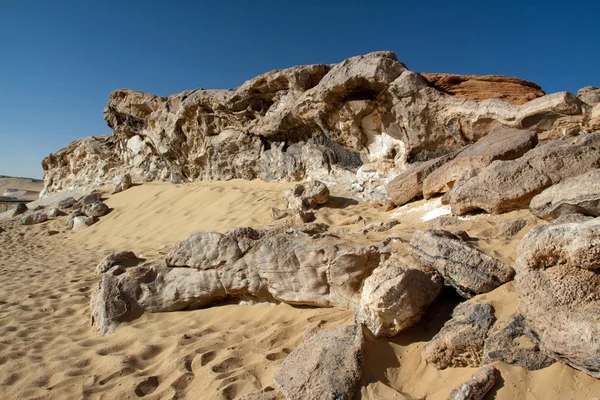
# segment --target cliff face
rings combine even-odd
[[[504,76],[502,82],[484,80],[486,86],[493,84],[494,91],[474,89],[476,95],[468,95],[469,87],[463,85],[459,91],[441,84],[442,80],[424,77],[407,69],[392,52],[377,52],[351,58],[335,65],[307,65],[263,74],[232,90],[211,90],[199,89],[165,97],[124,89],[112,92],[103,116],[114,132],[107,137],[81,139],[43,160],[45,193],[81,186],[92,186],[107,182],[125,172],[129,172],[135,181],[170,180],[177,182],[196,180],[260,179],[268,181],[292,181],[311,177],[343,185],[349,189],[373,197],[384,192],[383,183],[405,169],[412,162],[426,160],[461,148],[485,136],[493,126],[500,124],[518,128],[532,128],[544,133],[543,137],[560,137],[586,130],[584,115],[589,107],[576,97],[566,92],[540,97],[543,93],[536,85]],[[519,104],[530,97],[535,99],[520,105],[494,99],[476,101],[486,96],[486,91],[494,98],[505,98]],[[522,88],[524,94],[515,95],[515,87]]]

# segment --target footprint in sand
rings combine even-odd
[[[154,392],[159,385],[159,380],[157,376],[152,376],[147,378],[137,385],[135,389],[135,394],[139,397],[143,397],[150,394]]]

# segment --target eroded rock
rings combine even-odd
[[[480,368],[473,374],[469,380],[461,384],[450,393],[448,400],[482,400],[495,384],[495,377],[496,369],[492,366],[485,366]]]
[[[28,211],[28,208],[26,204],[24,203],[17,203],[14,209],[13,208],[12,217],[14,217],[23,214]]]
[[[363,366],[365,344],[361,325],[350,325],[318,333],[302,342],[283,362],[275,374],[274,381],[278,388],[291,400],[320,399],[330,399],[351,400],[359,385]]]
[[[516,235],[527,225],[527,221],[520,219],[516,219],[518,220],[505,221],[501,223],[498,227],[498,231],[499,235],[507,237],[511,237]]]
[[[473,303],[469,301],[457,305],[452,314],[452,319],[445,323],[442,328],[424,348],[422,355],[427,362],[434,365],[438,369],[444,369],[450,367],[477,367],[481,365],[484,348],[484,343],[488,332],[495,320],[493,308],[489,304],[481,303]]]
[[[23,216],[20,221],[21,225],[32,225],[42,223],[47,221],[48,220],[48,216],[46,214],[37,212],[27,215]]]
[[[76,216],[72,218],[70,217],[67,223],[68,228],[73,230],[75,232],[82,230],[92,225],[97,221],[94,217],[90,217],[81,215],[82,216]]]
[[[127,173],[122,175],[119,179],[119,181],[115,187],[113,194],[119,193],[130,188],[132,185],[132,180],[130,174]]]
[[[109,212],[109,207],[104,203],[100,200],[85,205],[81,208],[81,212],[85,215],[89,217],[99,217],[103,216]]]
[[[600,104],[600,88],[591,86],[587,86],[579,89],[577,94],[578,98],[589,105],[594,106]]]
[[[296,211],[303,211],[309,209],[314,209],[321,205],[325,204],[328,201],[330,194],[328,187],[320,181],[308,181],[294,186],[293,188],[289,189],[284,192],[284,201],[287,208]]]
[[[104,258],[97,266],[95,269],[96,274],[100,274],[104,273],[116,265],[122,265],[127,266],[139,260],[135,253],[131,251],[119,251],[121,252],[112,253]]]
[[[600,343],[597,339],[600,335],[600,243],[600,219],[596,218],[585,222],[546,225],[534,227],[523,239],[519,245],[516,266],[515,288],[520,298],[519,309],[541,349],[557,360],[570,365],[600,379]]]
[[[68,197],[62,200],[61,200],[57,203],[57,207],[61,209],[71,208],[76,202],[74,198],[72,197]]]
[[[488,292],[513,279],[514,269],[487,255],[450,232],[443,230],[431,229],[422,231],[415,231],[409,246],[409,254],[422,264],[428,267],[433,268],[444,277],[445,282],[454,287],[464,298],[469,298],[477,294]]]

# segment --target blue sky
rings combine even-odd
[[[598,24],[600,1],[527,1],[456,1],[452,2],[434,1],[293,1],[61,1],[0,0],[0,174],[42,177],[41,159],[79,137],[111,133],[103,120],[102,111],[112,90],[124,87],[165,95],[196,88],[232,88],[261,73],[300,64],[339,62],[348,57],[377,50],[392,50],[410,69],[421,72],[447,72],[465,74],[500,74],[516,76],[536,82],[548,93],[564,90],[574,92],[584,85],[600,86],[600,31]]]

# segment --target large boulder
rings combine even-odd
[[[435,270],[443,276],[446,283],[452,286],[465,298],[469,298],[477,294],[486,293],[511,280],[515,271],[510,267],[482,252],[456,235],[448,231],[436,229],[415,231],[409,245],[409,254],[420,263]]]
[[[481,365],[483,356],[485,339],[490,328],[495,321],[494,310],[489,304],[481,303],[473,303],[469,301],[457,305],[452,314],[452,319],[445,323],[442,328],[423,349],[422,356],[428,363],[432,364],[438,369],[444,369],[450,367],[477,367]]]
[[[468,381],[462,383],[451,392],[447,400],[482,400],[495,384],[496,380],[495,377],[496,369],[492,366],[485,366],[478,369],[471,377]]]
[[[483,168],[489,165],[495,160],[512,160],[520,157],[537,145],[537,134],[530,130],[522,130],[503,127],[495,127],[489,134],[463,150],[453,159],[440,167],[427,176],[423,182],[423,194],[426,199],[437,193],[444,193],[451,189],[455,181],[468,171],[474,168]]]
[[[424,78],[434,87],[448,94],[459,97],[474,100],[499,99],[515,105],[525,104],[529,101],[545,95],[540,86],[532,82],[513,77],[498,75],[487,75],[483,76],[471,75],[463,75],[436,73],[423,73]]]
[[[272,230],[256,230],[249,228],[236,228],[225,235],[212,233],[199,233],[177,244],[174,249],[167,257],[167,266],[155,265],[126,268],[118,264],[103,274],[99,290],[94,296],[94,315],[98,330],[108,334],[119,322],[133,318],[143,311],[160,312],[195,308],[217,303],[226,298],[240,298],[248,296],[261,299],[295,304],[352,309],[359,303],[362,283],[379,264],[382,252],[390,252],[382,247],[371,246],[355,248],[341,242],[334,244],[330,240],[317,236],[324,231],[318,223],[290,228],[279,228]],[[111,312],[112,302],[127,304],[123,315]]]
[[[597,217],[600,216],[600,169],[593,169],[581,175],[566,179],[555,185],[548,188],[533,198],[530,203],[529,207],[532,213],[541,218],[549,220],[558,218],[562,215],[573,214],[575,213]]]
[[[431,303],[437,298],[443,286],[443,281],[439,275],[431,269],[414,266],[407,266],[392,258],[376,270],[364,281],[360,303],[357,309],[356,321],[366,326],[375,337],[390,337],[411,326],[420,320]]]
[[[578,137],[570,141],[552,141],[537,147],[518,159],[510,161],[495,161],[487,167],[479,170],[471,171],[468,179],[461,179],[459,185],[458,181],[449,193],[450,204],[454,214],[462,215],[470,211],[483,210],[489,213],[497,214],[517,209],[527,208],[532,198],[546,188],[568,178],[580,175],[592,169],[600,168],[600,134],[590,134]]]
[[[578,98],[589,105],[594,106],[600,104],[600,88],[592,86],[588,86],[582,88],[578,90],[577,94]]]
[[[96,274],[101,274],[106,272],[114,266],[117,265],[127,266],[135,264],[139,259],[134,252],[130,251],[121,251],[117,252],[114,252],[108,255],[104,258],[100,262],[95,269]]]
[[[600,379],[600,343],[597,339],[600,335],[600,243],[600,219],[596,218],[586,222],[545,225],[535,227],[524,237],[519,246],[515,266],[516,272],[515,287],[520,299],[519,308],[541,349],[557,360],[566,363],[595,377]]]
[[[287,399],[292,400],[319,399],[330,399],[351,400],[360,383],[364,359],[365,343],[361,325],[351,325],[321,332],[304,340],[297,349],[288,355],[274,375],[274,383],[283,392]]]

